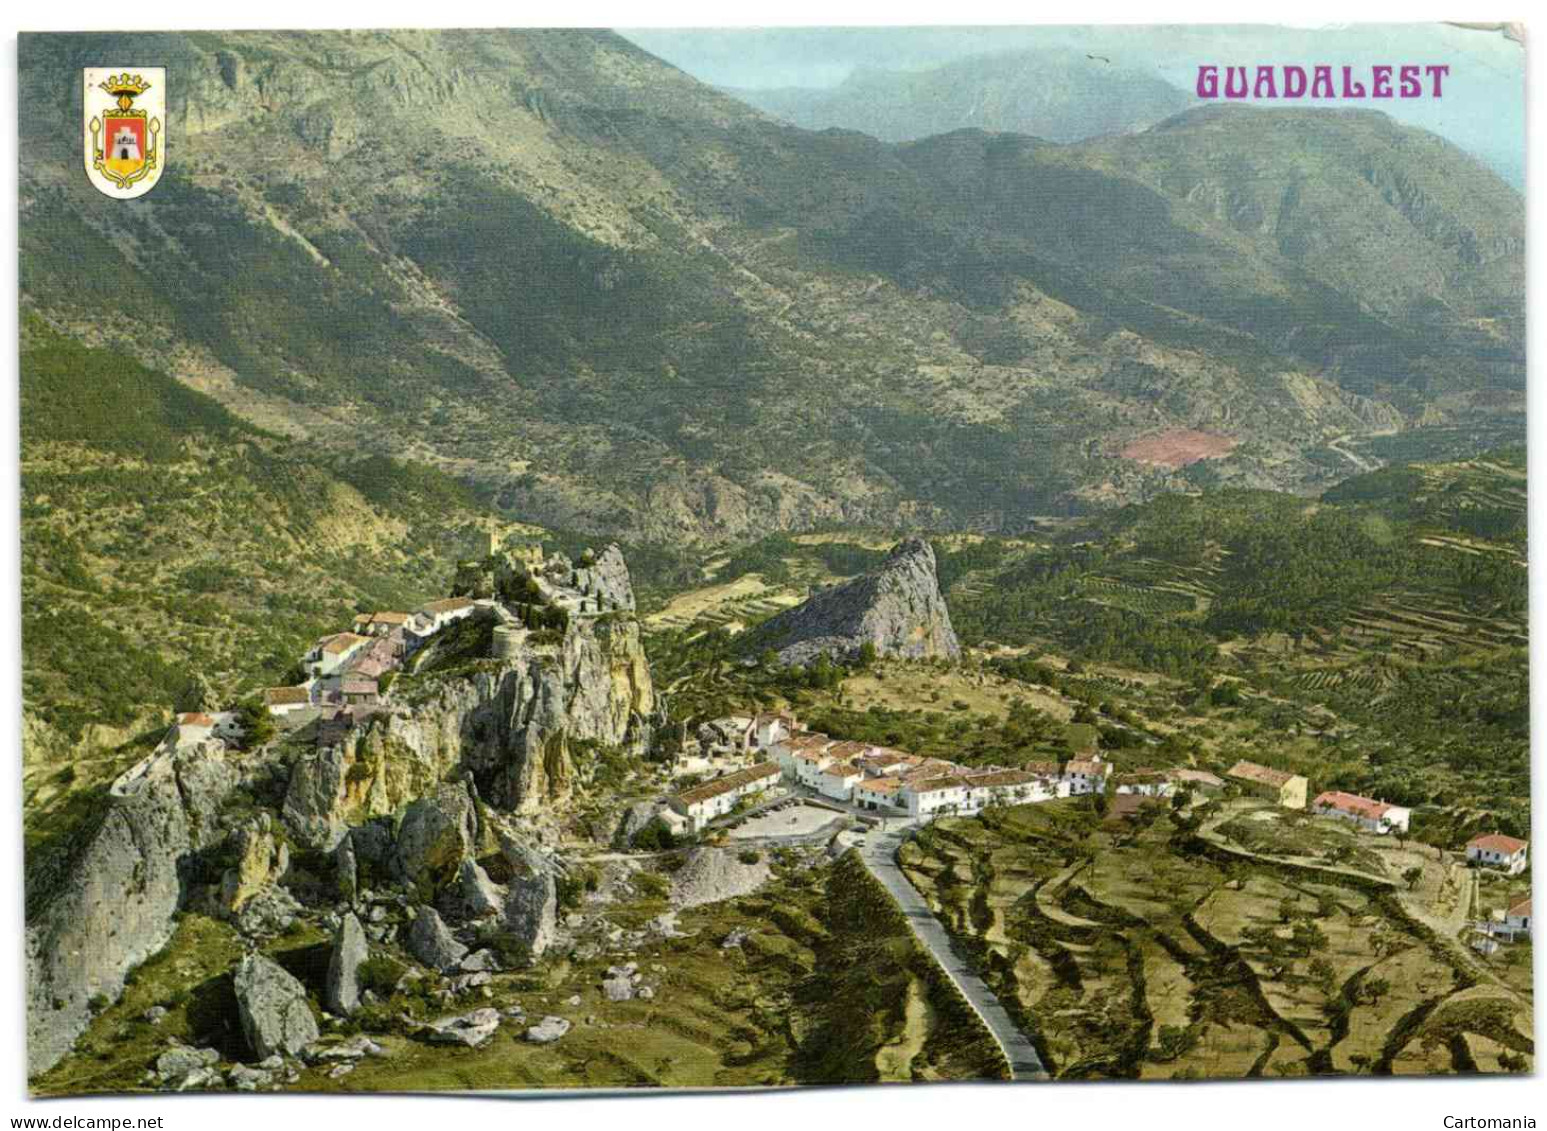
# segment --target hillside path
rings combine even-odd
[[[860,846],[861,859],[898,902],[913,932],[944,970],[988,1028],[1010,1064],[1013,1080],[1047,1080],[1049,1076],[1032,1043],[1014,1022],[997,997],[952,946],[950,937],[896,861],[897,850],[910,831],[907,825],[895,829],[871,832]]]

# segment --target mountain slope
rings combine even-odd
[[[1316,486],[1352,470],[1328,440],[1422,422],[1464,428],[1522,407],[1521,198],[1458,151],[1373,114],[1202,109],[1138,134],[1064,146],[969,130],[897,147],[854,133],[783,127],[603,31],[28,36],[22,41],[22,302],[84,340],[111,342],[263,426],[319,448],[393,453],[441,467],[516,518],[638,541],[733,540],[823,523],[905,520],[944,527],[1021,528],[1032,514],[1066,512],[1175,485],[1172,474],[1120,458],[1135,436],[1192,427],[1241,441],[1209,474],[1249,486]],[[181,78],[171,93],[173,164],[153,194],[126,205],[101,198],[80,177],[66,80],[94,58],[154,55]]]
[[[728,93],[778,118],[805,129],[854,129],[889,142],[910,141],[967,127],[1029,135],[1057,142],[1073,142],[1105,134],[1134,132],[1155,124],[1193,104],[1190,96],[1164,80],[1083,53],[1061,50],[1008,52],[967,58],[917,72],[860,68],[835,88],[732,89]]]
[[[412,608],[447,591],[456,558],[487,543],[485,514],[462,487],[442,474],[381,458],[328,462],[239,420],[211,399],[107,350],[81,346],[35,320],[25,324],[21,357],[23,677],[27,705],[25,759],[29,827],[57,833],[71,824],[62,808],[144,750],[131,743],[148,729],[158,738],[171,710],[231,705],[241,694],[284,680],[305,643],[366,609]]]

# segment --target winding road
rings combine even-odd
[[[1049,1076],[1032,1043],[1016,1024],[995,995],[952,945],[949,935],[897,863],[897,850],[910,831],[910,826],[902,825],[886,831],[873,830],[859,846],[862,860],[898,903],[912,930],[978,1014],[1001,1048],[1010,1066],[1013,1080],[1048,1080]]]

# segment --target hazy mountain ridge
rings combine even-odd
[[[852,132],[807,133],[775,123],[606,32],[539,31],[32,37],[22,41],[22,301],[85,339],[112,343],[214,396],[239,414],[328,449],[386,450],[442,466],[520,518],[639,539],[747,538],[764,529],[903,516],[939,526],[1013,526],[1026,516],[1154,490],[1166,477],[1114,457],[1129,437],[1173,426],[1225,431],[1247,442],[1214,468],[1244,485],[1294,485],[1337,476],[1339,459],[1308,461],[1303,453],[1342,433],[1515,409],[1521,400],[1520,197],[1455,149],[1377,116],[1219,108],[1190,112],[1143,133],[1066,146],[971,130],[895,147]],[[80,178],[70,103],[53,84],[104,53],[163,58],[183,80],[171,92],[171,168],[153,195],[125,206],[99,196]]]
[[[845,81],[831,88],[726,89],[735,97],[790,124],[809,129],[839,128],[862,131],[887,142],[905,142],[966,127],[1031,135],[1055,142],[1071,142],[1111,133],[1129,133],[1147,128],[1194,103],[1190,96],[1165,80],[1096,56],[1065,50],[1006,52],[963,59],[920,70],[856,69]]]

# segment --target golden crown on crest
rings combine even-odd
[[[119,108],[127,111],[131,106],[134,98],[150,88],[151,84],[145,81],[142,76],[126,73],[116,76],[111,75],[99,84],[99,88],[117,97]]]

